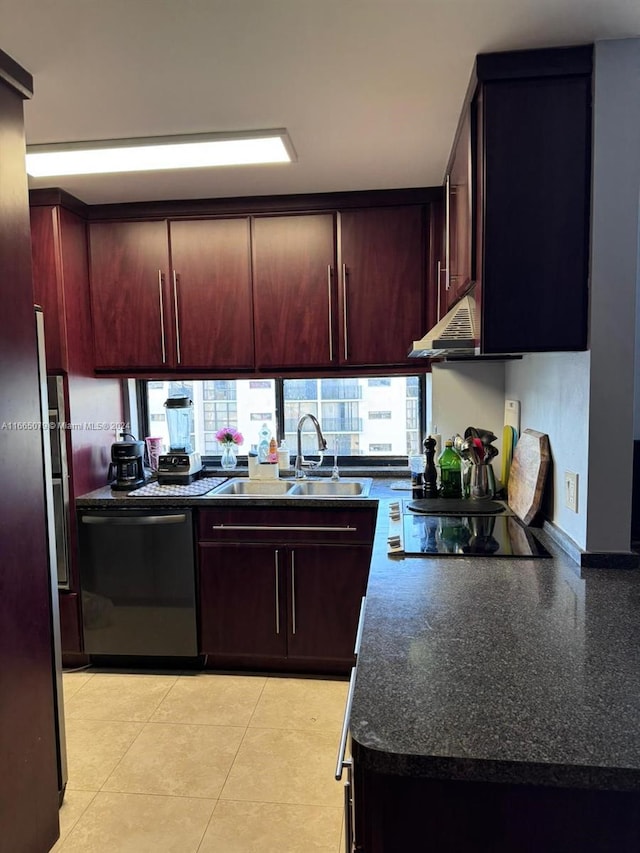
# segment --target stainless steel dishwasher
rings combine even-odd
[[[192,518],[190,510],[151,510],[147,509],[101,510],[79,511],[79,545],[83,622],[84,652],[91,655],[162,656],[197,656],[196,588]]]

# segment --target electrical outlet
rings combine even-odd
[[[578,511],[578,474],[573,472],[565,471],[564,479],[565,499],[565,506],[577,513]]]

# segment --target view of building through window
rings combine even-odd
[[[161,437],[167,450],[169,442],[164,403],[169,396],[188,396],[193,402],[192,445],[204,456],[217,455],[222,451],[214,435],[221,427],[231,426],[244,435],[244,443],[238,450],[243,456],[258,443],[258,434],[264,423],[279,443],[284,438],[293,454],[296,449],[297,425],[302,415],[309,412],[317,417],[327,444],[327,452],[341,456],[404,456],[420,447],[421,437],[420,414],[420,382],[417,376],[334,378],[158,381],[146,381],[150,435]],[[311,424],[307,423],[303,431],[302,451],[311,455],[317,451],[317,440]],[[283,399],[283,412],[276,411],[277,398]]]

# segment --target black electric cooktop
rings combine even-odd
[[[479,514],[480,508],[449,514],[432,514],[413,511],[407,501],[403,515],[403,535],[404,553],[408,555],[470,556],[521,558],[544,558],[552,556],[505,504],[496,504],[500,509],[490,509],[486,514]]]

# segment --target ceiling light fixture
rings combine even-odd
[[[46,177],[106,173],[147,171],[270,163],[282,163],[296,161],[296,154],[286,129],[226,133],[207,133],[186,135],[32,145],[27,145],[26,170],[31,177]]]

